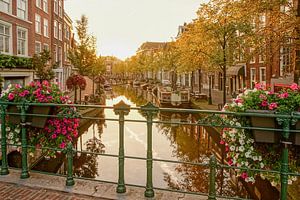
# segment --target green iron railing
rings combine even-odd
[[[44,104],[28,103],[24,102],[19,104],[6,102],[0,102],[1,110],[1,146],[2,156],[1,175],[5,175],[9,174],[9,169],[7,159],[6,124],[5,122],[7,115],[21,115],[21,137],[22,159],[21,178],[25,179],[29,177],[29,173],[27,157],[27,149],[32,147],[27,142],[26,127],[30,125],[26,121],[26,116],[58,117],[53,115],[47,115],[31,114],[25,113],[31,105],[40,106],[69,106],[76,107],[81,109],[85,108],[104,109],[112,109],[118,117],[118,119],[114,118],[88,117],[81,117],[81,119],[96,120],[102,120],[102,119],[119,122],[119,151],[118,155],[75,150],[72,143],[68,144],[65,149],[42,147],[44,149],[48,149],[56,151],[61,151],[65,153],[67,158],[67,165],[66,186],[73,186],[75,183],[73,172],[73,156],[77,153],[84,153],[118,158],[119,166],[118,173],[118,179],[116,193],[126,193],[126,186],[145,187],[145,197],[154,197],[155,194],[154,189],[193,194],[202,195],[206,195],[209,200],[215,200],[216,198],[239,199],[244,199],[237,197],[226,197],[217,195],[216,188],[216,177],[218,169],[246,170],[249,171],[266,173],[276,173],[281,175],[281,189],[280,194],[282,200],[287,200],[288,176],[300,176],[300,173],[293,173],[289,172],[288,159],[288,149],[290,133],[294,132],[300,135],[300,131],[290,129],[291,125],[300,119],[299,115],[292,114],[288,115],[276,114],[246,113],[238,113],[215,111],[208,110],[186,109],[159,108],[150,103],[140,107],[131,107],[122,101],[112,107],[107,106],[87,105],[72,105],[50,104]],[[248,129],[267,130],[273,130],[282,133],[282,140],[283,146],[281,166],[281,171],[244,168],[218,163],[214,154],[210,158],[209,163],[205,163],[185,162],[153,158],[152,147],[152,127],[154,123],[173,124],[175,122],[167,121],[154,120],[157,112],[170,112],[195,114],[204,115],[205,117],[195,123],[189,122],[177,122],[174,124],[183,125],[189,125],[220,128],[225,127]],[[153,162],[181,163],[191,165],[209,167],[208,193],[191,192],[185,191],[160,188],[154,187],[152,174]],[[133,156],[126,156],[124,153],[124,124],[127,122],[147,123],[147,154],[146,158]],[[221,115],[251,116],[268,117],[277,118],[278,122],[282,125],[282,129],[277,129],[257,127],[241,127],[229,126],[222,121]],[[125,159],[132,159],[145,160],[147,170],[145,186],[130,184],[125,184],[124,168],[125,164]],[[125,119],[125,116],[129,114],[130,110],[139,110],[147,120],[139,120]],[[8,113],[7,108],[11,105],[17,105],[21,113]],[[100,182],[115,183],[108,181],[102,181]],[[83,179],[89,178],[77,177]]]

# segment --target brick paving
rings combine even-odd
[[[9,183],[0,182],[0,200],[104,200],[103,198],[93,197],[82,195],[56,191],[47,189],[28,187],[20,185]]]

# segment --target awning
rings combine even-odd
[[[244,65],[239,65],[235,66],[232,66],[227,69],[226,74],[227,76],[231,76],[244,75]]]

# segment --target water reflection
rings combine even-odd
[[[159,159],[177,160],[184,162],[208,162],[210,154],[215,154],[219,162],[224,162],[223,148],[219,144],[219,135],[217,131],[203,128],[199,126],[195,126],[188,123],[197,121],[195,120],[200,117],[187,114],[169,113],[160,113],[157,117],[160,121],[185,122],[187,125],[168,124],[156,123],[153,127],[153,157]],[[160,187],[185,190],[199,192],[208,192],[208,175],[209,169],[206,167],[196,166],[188,164],[176,164],[160,162],[154,162],[153,167],[153,182],[155,187]],[[77,146],[78,149],[101,153],[118,154],[118,137],[119,131],[117,122],[105,120],[95,122],[86,129],[82,134]],[[76,176],[81,176],[116,182],[118,178],[118,158],[82,154],[75,157],[75,172]],[[146,123],[125,122],[125,155],[132,156],[146,157],[147,142]],[[149,99],[153,101],[149,96],[149,92],[133,88],[120,87],[114,88],[114,92],[110,94],[106,101],[106,106],[111,106],[117,103],[121,100],[132,106],[140,106],[146,104]],[[217,183],[217,188],[218,194],[223,195],[246,197],[245,191],[239,182],[231,177],[231,172],[223,170],[218,172]],[[146,162],[141,160],[125,159],[125,182],[135,184],[145,185],[146,181]],[[131,110],[126,119],[144,120],[145,119],[138,110]],[[106,118],[118,118],[112,110],[106,109],[103,114]]]

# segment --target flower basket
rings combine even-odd
[[[26,120],[24,121],[31,123],[32,128],[33,127],[40,128],[44,128],[47,118],[46,116],[30,116],[26,115]],[[18,113],[18,115],[9,114],[9,119],[8,119],[10,123],[15,124],[20,124],[21,120],[21,112],[17,107],[16,105],[10,105],[7,110],[8,110],[9,113]],[[34,114],[47,115],[50,113],[51,107],[49,106],[30,106],[27,112],[27,114]]]
[[[275,143],[279,142],[279,137],[280,139],[279,133],[274,132],[276,131],[264,130],[257,130],[253,129],[252,132],[255,142],[268,143]],[[251,116],[250,118],[250,122],[253,127],[266,128],[271,128],[275,129],[276,127],[276,120],[275,118],[263,117]],[[276,113],[274,111],[262,110],[248,110],[248,112],[266,114],[272,114]]]

